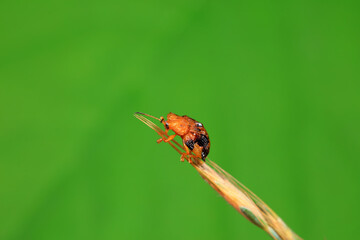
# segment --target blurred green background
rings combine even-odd
[[[179,161],[179,155],[166,144],[156,144],[157,134],[132,116],[138,111],[164,117],[169,112],[190,116],[202,122],[208,130],[212,144],[209,157],[246,185],[272,207],[295,232],[305,239],[353,239],[360,235],[359,221],[360,181],[359,176],[360,136],[360,28],[359,1],[199,1],[159,1],[1,1],[0,7],[0,240],[46,239],[271,239],[266,234],[243,218],[207,185],[190,165]]]

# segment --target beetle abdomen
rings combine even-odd
[[[202,134],[196,141],[196,142],[202,149],[201,154],[201,158],[205,161],[206,158],[209,153],[210,146],[210,142],[208,137],[207,136]]]
[[[198,140],[195,142],[197,142],[199,146],[204,147],[205,147],[209,144],[209,140],[206,136],[202,134]]]
[[[185,142],[185,145],[191,150],[195,149],[194,148],[194,144],[195,144],[193,140],[189,140]]]

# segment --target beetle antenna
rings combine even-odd
[[[155,119],[161,121],[159,122],[163,121],[160,119],[145,113],[137,112],[135,112],[135,114],[139,114],[147,116]]]

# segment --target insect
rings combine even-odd
[[[137,112],[140,114],[148,116],[158,120],[164,125],[166,135],[170,129],[176,134],[171,135],[166,139],[160,138],[157,143],[163,142],[168,142],[172,140],[177,136],[180,136],[182,139],[184,148],[186,152],[182,154],[180,160],[184,161],[185,156],[188,156],[189,162],[191,162],[191,158],[198,157],[205,161],[210,149],[210,142],[208,134],[203,125],[203,124],[185,115],[181,116],[170,112],[167,116],[167,120],[164,119],[164,117],[157,118],[147,114]],[[191,152],[195,154],[194,156]]]

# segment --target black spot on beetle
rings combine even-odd
[[[167,130],[168,128],[169,130],[169,124],[166,122],[165,126]]]
[[[201,135],[199,139],[198,138],[196,142],[197,142],[199,146],[204,147],[208,145],[209,144],[209,140],[205,135]]]
[[[202,151],[201,156],[204,161],[205,161],[206,158],[209,153],[209,147],[207,146],[203,148]]]
[[[205,161],[207,155],[204,151],[201,153],[202,159],[203,160]]]
[[[197,122],[196,125],[196,127],[203,127],[203,125],[201,123]]]
[[[201,147],[202,147],[202,149],[201,158],[205,161],[206,158],[209,153],[209,148],[210,148],[209,144],[209,140],[207,136],[202,134],[196,141],[197,144]]]
[[[189,141],[185,142],[185,145],[191,150],[195,149],[194,148],[194,144],[195,144],[193,140],[187,140]]]

